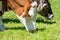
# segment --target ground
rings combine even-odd
[[[16,16],[13,11],[4,12],[6,13],[3,15],[3,22],[5,26],[6,30],[3,32],[0,31],[0,40],[60,40],[60,0],[49,0],[51,4],[52,10],[54,14],[54,16],[53,20],[51,20],[45,21],[47,20],[43,17],[39,15],[37,17],[37,21],[36,19],[37,24],[36,22],[37,30],[35,33],[31,33],[26,31],[23,24],[21,24]]]

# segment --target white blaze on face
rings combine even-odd
[[[37,4],[38,3],[34,2],[31,4],[32,6],[29,11],[29,15],[32,17],[25,17],[23,18],[22,16],[18,16],[17,14],[17,16],[22,24],[24,25],[27,31],[37,30],[36,29],[36,22],[37,10]],[[36,4],[36,5],[35,6],[35,4]],[[23,13],[24,15],[24,12]]]
[[[2,11],[2,1],[0,1],[0,11]]]

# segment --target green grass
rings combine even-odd
[[[0,40],[60,40],[60,0],[49,0],[51,4],[52,10],[54,14],[54,19],[51,21],[46,21],[46,19],[42,19],[44,18],[39,15],[37,17],[37,24],[36,22],[37,31],[34,33],[30,33],[26,31],[23,24],[19,22],[18,18],[16,16],[12,11],[6,12],[5,13],[3,16],[3,22],[6,28],[7,29],[3,32],[0,32]]]

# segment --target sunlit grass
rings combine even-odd
[[[46,19],[45,19],[39,15],[37,17],[36,23],[37,22],[36,24],[37,30],[35,33],[31,33],[26,31],[24,25],[21,23],[20,22],[16,16],[13,11],[5,12],[5,14],[3,16],[3,22],[6,29],[4,32],[0,32],[0,40],[60,40],[60,0],[48,0],[50,1],[52,10],[54,14],[54,19],[51,21],[46,21]]]

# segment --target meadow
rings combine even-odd
[[[35,33],[27,32],[24,26],[18,19],[14,13],[13,11],[4,12],[6,13],[3,15],[3,22],[6,29],[4,32],[1,32],[0,30],[0,40],[60,40],[60,0],[48,0],[50,1],[52,10],[54,14],[54,16],[53,20],[46,20],[45,18],[38,14],[36,18],[36,20],[37,24],[36,22],[37,31]]]

